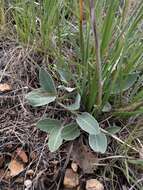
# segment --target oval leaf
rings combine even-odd
[[[43,131],[48,133],[52,133],[51,132],[54,128],[58,128],[61,127],[61,124],[59,120],[57,120],[48,118],[46,119],[40,120],[37,124],[36,126],[38,126],[36,127]]]
[[[56,97],[57,96],[50,96],[48,93],[44,92],[40,89],[35,89],[37,90],[34,90],[26,95],[26,97],[25,97],[32,106],[35,107],[46,105],[47,105],[52,102],[55,101]]]
[[[100,133],[100,130],[99,125],[95,118],[93,116],[86,112],[85,112],[80,115],[78,115],[78,117],[76,119],[77,124],[81,127],[80,128],[90,134],[95,135]]]
[[[62,128],[60,127],[56,128],[54,128],[51,133],[49,138],[48,145],[50,151],[53,152],[55,151],[62,145],[63,139],[61,135],[61,132]]]
[[[51,76],[48,72],[49,71],[47,71],[42,68],[41,67],[39,74],[39,79],[41,87],[46,91],[52,95],[55,95],[57,93],[54,82]]]
[[[103,107],[102,112],[110,112],[112,109],[112,107],[110,103],[108,101]]]
[[[68,110],[73,111],[78,110],[80,108],[80,104],[81,98],[80,94],[77,94],[76,99],[75,97],[75,102],[72,104],[71,105],[67,105],[67,106],[61,103],[58,104]]]
[[[69,71],[67,67],[67,69],[63,68],[65,69],[61,68],[62,69],[58,68],[57,71],[59,73],[61,81],[62,81],[67,84],[71,79],[72,78],[71,75],[70,71]]]
[[[77,124],[70,124],[66,126],[62,129],[62,137],[63,139],[68,141],[76,139],[80,134],[80,131]]]
[[[121,127],[115,125],[115,124],[114,122],[113,126],[111,126],[109,127],[105,130],[111,134],[115,134],[119,132],[121,129]]]
[[[105,152],[107,148],[107,139],[105,135],[106,134],[100,133],[96,135],[89,135],[89,144],[92,149],[96,152],[105,153]]]
[[[120,80],[122,81],[118,80],[117,80],[114,87],[112,91],[112,94],[118,94],[127,90],[132,87],[132,85],[136,82],[138,75],[138,73],[131,73],[133,74],[129,74],[125,79],[126,80]]]

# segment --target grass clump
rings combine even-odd
[[[58,13],[61,9],[62,2],[58,0],[51,1],[49,0],[37,1],[31,0],[33,1],[26,1],[16,0],[11,2],[11,7],[14,20],[16,28],[17,34],[18,39],[23,43],[38,49],[40,51],[46,52],[47,50],[50,51],[50,48],[53,48],[52,43],[53,45],[53,37],[54,37],[53,33],[55,32],[55,27],[56,29],[58,24],[59,18],[59,13]]]

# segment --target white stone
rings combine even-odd
[[[24,183],[24,184],[26,188],[27,189],[31,188],[32,185],[32,181],[30,180],[26,180]]]

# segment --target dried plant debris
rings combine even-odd
[[[97,154],[92,152],[90,148],[83,144],[84,143],[80,140],[81,141],[77,141],[74,143],[73,150],[71,156],[74,162],[76,162],[77,166],[78,164],[81,169],[82,169],[84,173],[88,173],[88,174],[92,173],[96,170],[98,162],[98,159]]]
[[[17,148],[15,152],[16,152],[16,156],[21,159],[23,163],[27,163],[28,161],[28,157],[24,150],[21,149],[23,148]]]
[[[4,164],[4,156],[2,155],[0,155],[0,168],[2,168]]]
[[[11,161],[8,166],[8,167],[10,171],[10,176],[13,177],[14,177],[21,173],[24,169],[24,165],[18,161],[13,159],[12,161],[11,159]]]

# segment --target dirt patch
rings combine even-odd
[[[1,83],[6,83],[11,85],[12,90],[4,92],[0,92],[0,155],[2,155],[4,160],[0,170],[5,172],[0,174],[0,190],[9,189],[19,190],[24,188],[24,181],[27,177],[26,172],[31,169],[34,173],[33,178],[33,188],[38,190],[43,189],[47,189],[54,188],[57,184],[56,180],[59,174],[59,169],[61,164],[64,160],[63,153],[57,152],[59,153],[51,154],[48,150],[46,142],[48,138],[47,136],[36,129],[35,125],[37,121],[41,117],[47,116],[51,117],[54,111],[46,108],[34,109],[30,106],[29,106],[25,100],[25,94],[30,90],[37,87],[38,84],[37,79],[37,67],[34,63],[38,64],[42,62],[42,60],[40,56],[35,55],[32,51],[26,50],[14,42],[10,41],[0,41],[0,71]],[[28,162],[24,166],[24,171],[19,175],[11,179],[8,175],[8,165],[13,156],[15,151],[18,147],[23,148],[28,156]],[[65,156],[66,159],[66,153]]]

